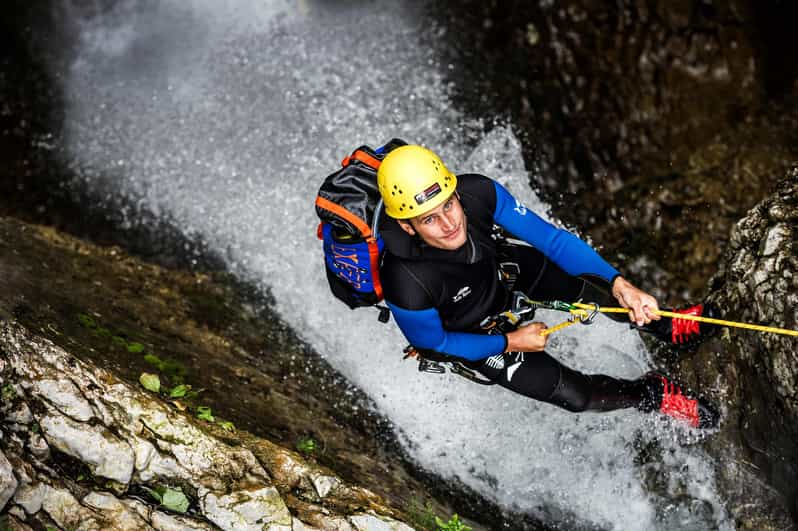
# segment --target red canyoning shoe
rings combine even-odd
[[[663,318],[658,321],[653,321],[648,325],[638,328],[642,331],[651,333],[663,341],[679,349],[685,349],[695,347],[712,335],[717,331],[719,326],[692,320],[675,318]],[[717,318],[719,314],[715,307],[709,304],[698,304],[687,308],[670,310],[674,313],[686,315]]]
[[[683,346],[694,346],[701,342],[714,332],[718,328],[714,325],[686,319],[671,318],[671,342],[676,345]],[[699,304],[688,308],[678,310],[674,310],[674,313],[713,318],[717,317],[718,313],[713,306],[706,304]]]
[[[656,387],[659,400],[659,411],[664,414],[687,423],[694,428],[707,429],[715,428],[719,425],[720,415],[717,409],[704,399],[685,395],[679,386],[661,374],[651,373],[646,378]]]

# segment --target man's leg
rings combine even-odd
[[[572,412],[596,411],[603,412],[632,407],[645,412],[657,411],[683,421],[694,427],[703,428],[715,428],[719,421],[719,413],[711,404],[699,398],[683,394],[679,385],[660,374],[649,373],[636,380],[620,379],[601,374],[587,375],[567,367],[545,352],[523,353],[513,352],[487,358],[476,370],[490,380],[509,390],[537,400],[553,404]]]
[[[600,374],[587,375],[569,368],[545,352],[532,353],[507,353],[489,358],[477,369],[483,376],[512,391],[537,400],[553,404],[572,412],[593,411],[608,411],[622,408],[635,407],[644,411],[650,411],[659,407],[657,387],[662,387],[645,379],[633,380],[619,379]]]
[[[636,380],[619,379],[599,374],[587,375],[566,367],[544,352],[536,353],[511,353],[490,358],[480,372],[502,386],[526,396],[551,403],[572,411],[608,411],[621,408],[634,407],[644,411],[658,410],[665,414],[688,421],[692,426],[705,428],[716,426],[719,420],[718,411],[704,400],[683,395],[679,385],[659,374],[649,373]],[[534,299],[594,302],[602,306],[618,306],[618,301],[612,296],[610,283],[598,277],[572,277],[532,248],[518,248],[513,251],[512,258],[518,263],[520,270],[515,287]],[[664,318],[640,329],[667,341],[672,335],[672,319]],[[615,320],[629,323],[627,314],[605,314]],[[676,319],[676,325],[689,321]]]

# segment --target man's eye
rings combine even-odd
[[[433,219],[433,217],[427,217],[422,220],[422,224],[428,225],[432,223]]]
[[[444,210],[448,211],[449,210],[450,210],[453,205],[453,201],[452,200],[448,200],[444,205]]]

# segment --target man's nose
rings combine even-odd
[[[442,228],[447,232],[451,231],[455,226],[455,223],[453,219],[447,214],[446,214],[442,216]]]

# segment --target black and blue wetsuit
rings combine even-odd
[[[497,182],[478,174],[458,175],[457,191],[467,219],[467,241],[461,248],[451,251],[429,247],[419,237],[407,235],[394,219],[385,217],[379,226],[387,250],[380,272],[386,301],[397,323],[409,342],[417,348],[442,353],[462,361],[496,383],[527,396],[552,403],[573,411],[614,409],[633,406],[649,410],[656,400],[649,400],[651,393],[644,380],[630,381],[599,375],[586,375],[568,368],[546,353],[503,353],[507,345],[504,335],[486,335],[478,325],[485,317],[499,313],[509,306],[511,294],[500,279],[499,263],[508,261],[518,264],[521,270],[513,290],[522,291],[534,299],[587,300],[604,305],[616,302],[610,294],[611,282],[620,274],[581,239],[548,223],[524,206]],[[533,247],[502,245],[492,238],[495,224]]]

